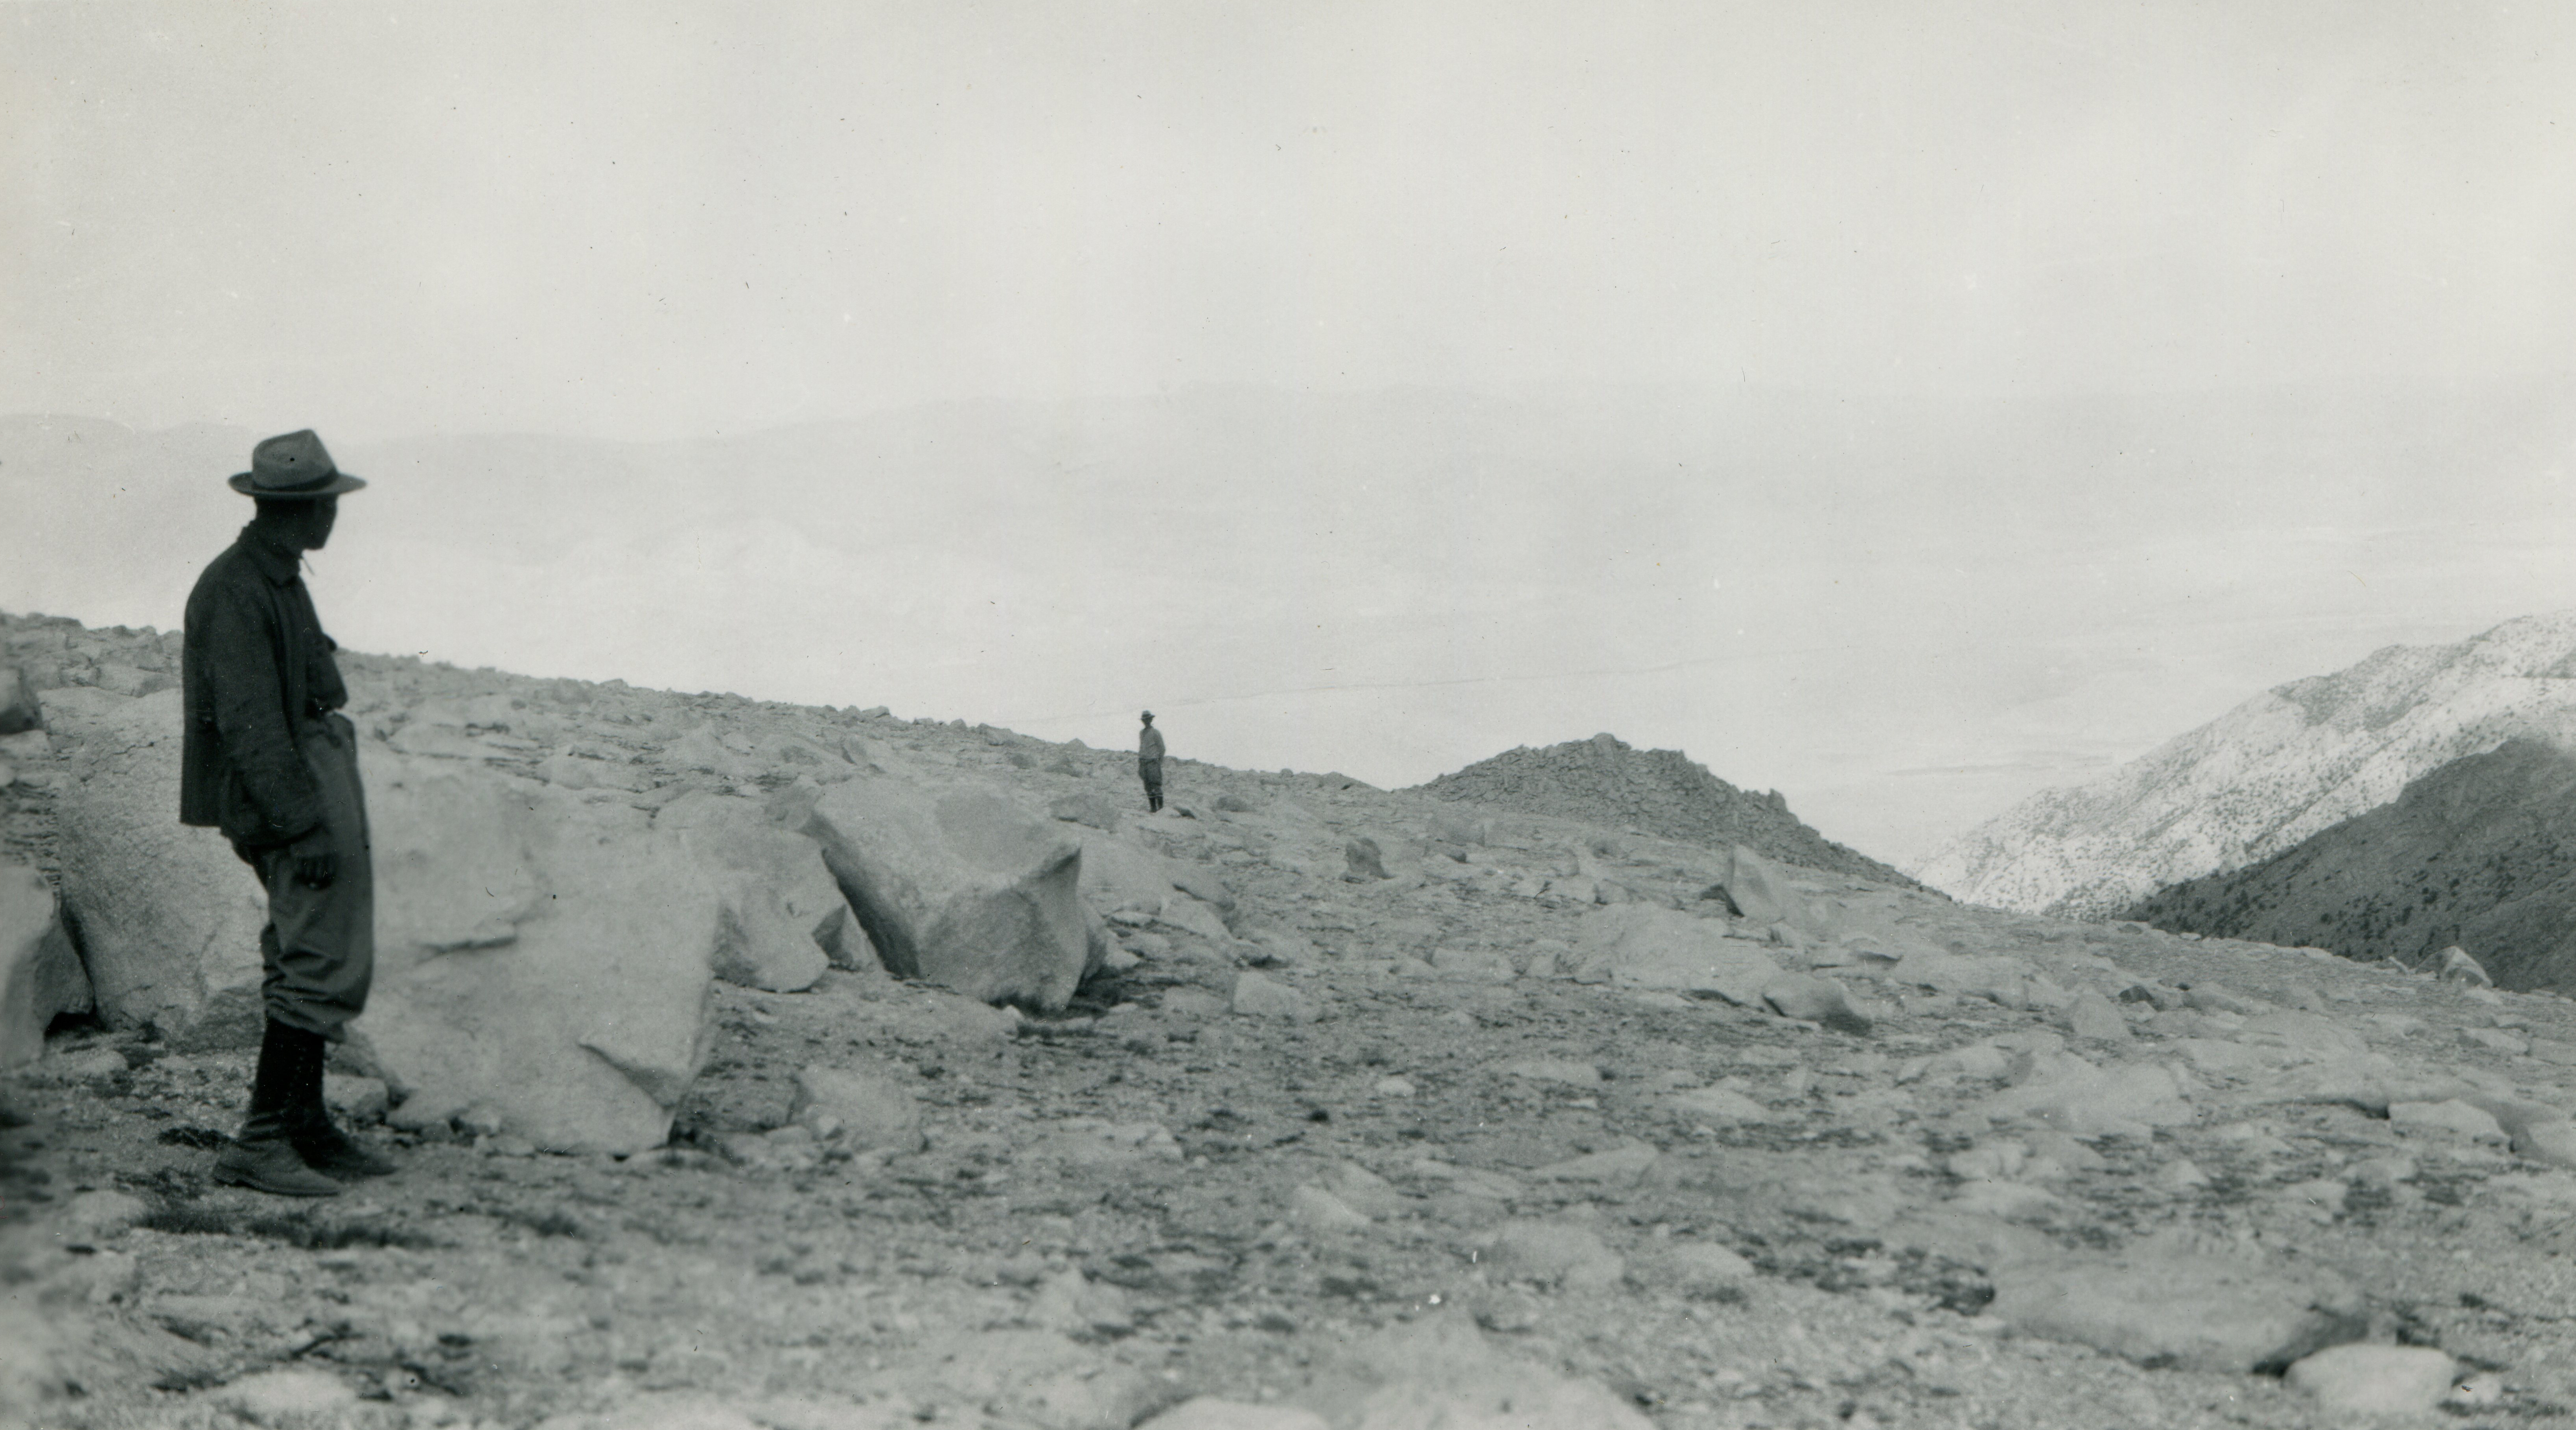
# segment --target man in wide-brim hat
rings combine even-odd
[[[1163,763],[1166,746],[1162,733],[1153,726],[1154,714],[1149,710],[1141,713],[1138,768],[1148,803],[1149,813],[1160,811],[1163,805]]]
[[[258,442],[250,469],[229,482],[258,503],[255,517],[201,575],[186,604],[183,665],[182,823],[220,829],[266,886],[270,921],[262,931],[264,1031],[247,1116],[239,1137],[217,1158],[215,1180],[281,1195],[331,1196],[345,1180],[390,1173],[394,1165],[350,1138],[330,1121],[321,1091],[326,1048],[364,1008],[373,973],[373,909],[369,834],[351,721],[338,712],[349,696],[298,569],[304,552],[325,546],[336,519],[337,498],[365,483],[339,471],[315,432],[303,430]]]

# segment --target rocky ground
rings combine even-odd
[[[830,758],[972,776],[1214,880],[1208,897],[1103,909],[1123,948],[1062,1015],[1028,1016],[868,972],[834,971],[795,994],[715,984],[714,1041],[665,1149],[559,1156],[474,1119],[376,1137],[403,1161],[401,1174],[311,1206],[209,1185],[212,1152],[239,1119],[250,1059],[69,1018],[1,1087],[19,1125],[0,1133],[0,1415],[46,1426],[1031,1426],[1049,1429],[1420,1426],[2350,1426],[2366,1400],[2439,1423],[2503,1426],[2575,1420],[2576,1006],[2287,949],[1992,912],[1838,874],[1746,868],[1722,850],[1301,776],[1174,763],[1171,812],[1143,818],[1128,757],[978,728],[355,659],[361,717],[387,738],[651,803],[697,789],[763,794]],[[45,869],[56,754],[21,737],[5,794],[10,854]],[[69,638],[53,678],[150,684],[154,635]],[[381,1116],[383,1089],[340,1076],[333,1095],[355,1120]]]

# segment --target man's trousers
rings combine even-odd
[[[298,725],[298,746],[320,794],[337,867],[331,884],[317,889],[297,878],[295,857],[286,845],[236,846],[237,853],[258,872],[268,894],[269,920],[261,935],[264,968],[263,1001],[267,1018],[290,1027],[337,1039],[344,1024],[364,1011],[375,963],[370,835],[358,767],[356,733],[348,718],[335,714]]]

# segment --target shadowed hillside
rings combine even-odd
[[[2169,886],[2135,905],[2129,916],[2175,931],[2325,947],[2363,961],[2390,956],[2415,964],[2455,943],[2470,952],[2504,987],[2576,991],[2576,755],[2542,740],[2516,739],[2491,752],[2454,761],[2411,783],[2396,802],[2339,824],[2256,866]]]
[[[1925,882],[1969,902],[2075,918],[2107,917],[2166,886],[2254,867],[2336,824],[2390,803],[2412,781],[2463,757],[2488,751],[2517,736],[2564,740],[2576,731],[2576,611],[2519,618],[2449,646],[2390,646],[2339,672],[2283,684],[2085,785],[2041,792],[1954,840],[1918,867]]]
[[[1639,751],[1605,732],[1588,740],[1509,751],[1416,787],[1418,793],[1646,832],[1687,843],[1720,846],[1741,842],[1767,856],[1799,865],[1912,887],[1922,887],[1893,868],[1828,839],[1795,817],[1777,791],[1760,796],[1733,786],[1677,750]]]

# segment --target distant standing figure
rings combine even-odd
[[[251,469],[229,483],[257,503],[256,516],[204,571],[186,603],[183,644],[182,823],[219,829],[266,886],[269,919],[262,931],[264,1030],[245,1124],[213,1169],[215,1181],[291,1196],[332,1196],[344,1180],[391,1173],[394,1164],[347,1137],[330,1120],[321,1092],[326,1046],[364,1009],[373,971],[373,908],[369,834],[351,721],[337,713],[348,693],[297,567],[304,552],[325,546],[336,519],[336,498],[365,484],[339,471],[318,437],[309,429],[258,442]]]
[[[1142,726],[1139,742],[1139,771],[1147,798],[1149,812],[1157,812],[1163,807],[1162,788],[1162,766],[1165,749],[1164,737],[1153,725],[1154,716],[1150,710],[1141,714]]]

